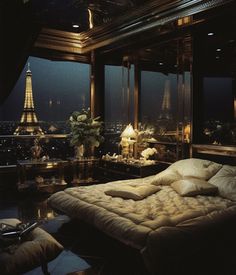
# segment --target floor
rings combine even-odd
[[[57,239],[65,248],[63,252],[53,261],[49,265],[49,270],[51,275],[62,275],[66,274],[89,275],[146,275],[147,273],[143,266],[141,258],[138,251],[129,248],[110,238],[104,234],[98,231],[94,228],[78,220],[72,220],[65,215],[57,213],[51,209],[47,203],[47,196],[41,196],[29,194],[21,195],[12,193],[0,196],[0,218],[17,218],[24,222],[33,221],[38,221],[41,227]],[[27,273],[27,275],[42,275],[40,267]]]

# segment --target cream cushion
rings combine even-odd
[[[156,175],[155,176],[151,182],[151,184],[156,185],[169,185],[173,182],[178,180],[182,178],[179,174],[178,172],[172,170],[170,166],[169,168],[168,168],[161,172]]]
[[[193,177],[202,179],[207,180],[209,179],[217,173],[223,165],[207,160],[192,158],[191,158],[189,159],[180,160],[172,164],[168,169],[172,169],[171,170],[176,172],[182,176],[183,177]]]
[[[120,197],[126,199],[141,200],[147,197],[148,196],[160,191],[160,188],[157,186],[152,185],[149,185],[145,186],[123,186],[110,189],[106,190],[104,194],[109,195],[113,197]]]
[[[53,237],[41,228],[37,227],[27,235],[25,240],[17,246],[13,253],[5,252],[0,252],[0,274],[21,274],[34,268],[41,265],[43,261],[44,262],[48,262],[52,260],[58,256],[63,249],[62,245],[57,242]],[[21,222],[17,219],[0,219],[0,223],[4,223],[9,224],[14,226]]]
[[[176,192],[182,196],[187,196],[206,195],[212,195],[217,193],[217,187],[209,183],[204,180],[195,178],[186,178],[175,182],[171,184],[171,186]]]
[[[236,166],[224,165],[223,166],[223,167],[219,170],[217,174],[209,180],[210,183],[218,187],[219,193],[221,196],[231,200],[236,201]]]

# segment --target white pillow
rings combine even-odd
[[[210,183],[218,187],[219,193],[221,196],[231,200],[236,201],[236,166],[224,165],[223,166],[223,167],[219,170],[217,174],[209,180]]]
[[[187,196],[206,195],[212,195],[217,193],[217,187],[209,183],[204,180],[195,178],[186,178],[175,182],[171,184],[171,186],[176,192],[182,196]]]
[[[188,159],[180,160],[172,164],[168,169],[170,169],[177,172],[183,177],[193,177],[202,179],[207,180],[213,176],[219,171],[222,166],[223,165],[207,160],[193,158]]]
[[[169,167],[163,171],[155,175],[154,179],[151,182],[151,184],[156,185],[169,185],[173,182],[178,180],[182,178],[179,174],[178,172],[174,171]]]
[[[141,186],[121,186],[112,188],[105,191],[105,194],[114,197],[120,197],[126,199],[141,200],[161,190],[158,186],[150,185],[145,185]]]

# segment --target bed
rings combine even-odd
[[[222,254],[215,250],[216,242],[218,251],[226,251],[226,242],[228,251],[233,248],[236,225],[236,166],[222,165],[211,161],[193,158],[177,161],[162,172],[145,178],[111,182],[97,185],[68,188],[63,191],[53,194],[49,199],[49,203],[52,207],[61,211],[73,218],[78,218],[83,220],[123,243],[139,250],[150,274],[175,274],[177,270],[183,273],[188,270],[187,274],[195,274],[189,271],[197,256],[201,254],[201,260],[209,262],[211,257],[214,261],[215,254]],[[226,265],[231,265],[228,257]]]

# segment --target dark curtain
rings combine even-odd
[[[0,63],[0,103],[1,105],[8,96],[13,88],[26,62],[30,52],[32,46],[37,36],[39,31],[39,27],[34,21],[34,15],[32,9],[32,5],[31,0],[3,0],[0,4],[0,18],[1,22],[0,31],[1,58]]]

